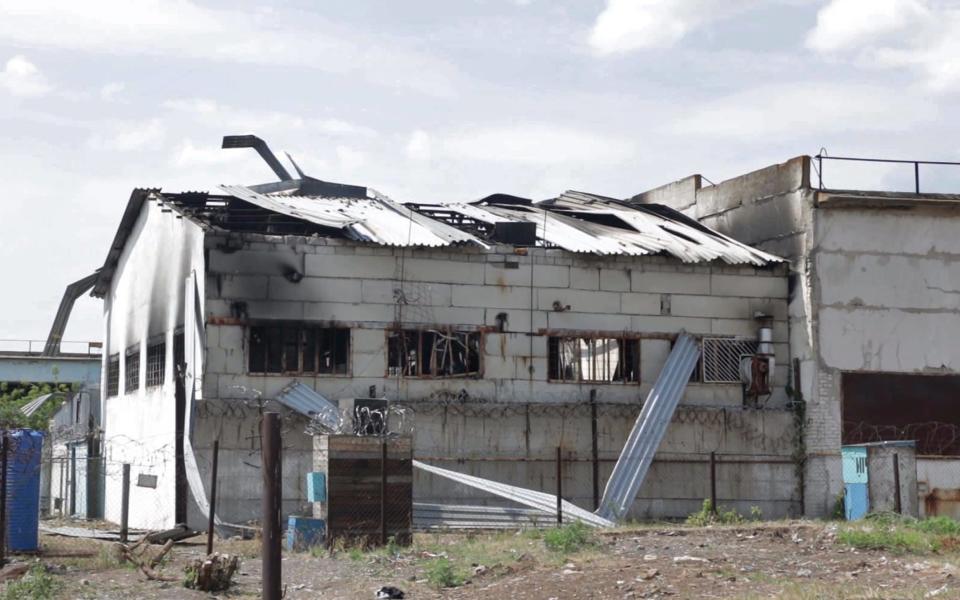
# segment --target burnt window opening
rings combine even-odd
[[[107,397],[115,397],[119,395],[120,363],[119,356],[117,353],[109,356],[107,363],[107,371],[106,375],[107,389]]]
[[[185,340],[183,331],[179,331],[174,334],[173,345],[173,361],[174,377],[183,377],[183,371],[185,367]]]
[[[279,323],[251,326],[249,337],[248,372],[253,373],[288,374],[317,374],[330,375],[349,374],[350,339],[350,328],[321,327],[300,323]]]
[[[473,377],[479,376],[481,371],[480,350],[481,336],[479,332],[468,332],[445,329],[391,331],[388,335],[388,372],[390,376],[436,378]]]
[[[125,394],[139,389],[140,385],[139,369],[140,365],[139,345],[127,350],[125,358],[125,383],[124,390]]]
[[[607,383],[612,382],[631,383],[640,382],[640,340],[614,337],[549,337],[548,342],[548,379],[561,382],[578,382]]]
[[[159,386],[163,384],[165,379],[165,369],[166,347],[165,342],[160,342],[147,347],[146,386],[149,387]]]

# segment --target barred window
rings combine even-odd
[[[140,359],[139,345],[127,350],[125,358],[125,383],[124,392],[125,394],[135,390],[139,389],[140,385],[139,371]]]
[[[568,382],[591,382],[595,383],[612,382],[640,382],[639,358],[640,354],[640,340],[609,337],[549,337],[548,342],[548,378],[553,381]]]
[[[757,351],[758,342],[754,339],[730,337],[704,337],[701,342],[701,359],[698,365],[701,369],[701,382],[706,383],[742,383],[741,364],[744,358],[755,355]]]
[[[160,342],[147,347],[146,382],[147,387],[159,386],[163,384],[165,377],[165,365],[166,349],[165,342]]]
[[[248,373],[321,374],[347,374],[349,370],[350,346],[350,328],[320,327],[302,323],[276,323],[251,326],[249,336]]]
[[[388,371],[391,376],[438,378],[476,376],[480,375],[480,332],[455,331],[446,329],[426,329],[390,331],[388,335]]]
[[[115,397],[119,395],[120,362],[118,353],[108,356],[106,377],[107,387],[107,397]]]

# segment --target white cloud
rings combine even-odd
[[[174,165],[180,167],[208,167],[236,163],[242,160],[252,161],[250,156],[242,152],[222,150],[219,145],[197,145],[190,139],[185,139],[175,150],[172,159]]]
[[[335,137],[357,137],[372,138],[378,134],[373,129],[334,118],[322,118],[304,117],[278,111],[245,109],[222,104],[214,100],[202,98],[168,100],[162,103],[162,108],[190,115],[199,121],[226,134],[256,133],[266,136],[280,132],[295,132],[299,133],[314,132]]]
[[[806,47],[826,56],[851,60],[859,65],[874,68],[908,68],[916,71],[924,78],[928,87],[936,91],[960,91],[960,63],[956,60],[960,52],[960,7],[955,2],[924,0],[872,0],[865,2],[854,0],[831,0],[818,13],[816,26],[807,36]]]
[[[631,142],[617,137],[546,124],[519,124],[512,125],[474,128],[444,136],[439,142],[439,153],[461,159],[534,165],[614,163],[623,161],[634,155],[635,148]]]
[[[162,121],[157,118],[142,122],[120,122],[99,127],[108,129],[107,133],[94,133],[87,141],[87,146],[95,150],[102,150],[120,152],[140,150],[150,148],[156,148],[162,144],[166,134],[166,129]]]
[[[102,86],[99,93],[101,100],[108,102],[113,102],[119,100],[120,95],[124,92],[126,85],[121,82],[111,82]]]
[[[4,68],[0,73],[0,88],[17,97],[35,97],[42,96],[50,92],[53,88],[39,69],[23,55],[16,55],[7,61]]]
[[[340,169],[344,171],[354,171],[365,165],[365,157],[364,153],[354,148],[342,145],[338,145],[335,149],[335,153],[337,158]]]
[[[893,133],[910,131],[919,124],[936,118],[937,107],[922,97],[905,93],[891,94],[889,89],[877,86],[823,82],[824,83],[771,84],[751,89],[709,102],[690,112],[674,124],[672,132],[690,135],[702,135],[727,137],[739,140],[751,140],[759,144],[767,143],[773,136],[782,136],[786,139],[795,139],[815,133],[830,134],[846,132],[880,132]]]
[[[383,85],[416,90],[433,95],[453,95],[459,75],[449,63],[413,48],[407,42],[361,31],[344,31],[318,17],[304,23],[301,14],[289,17],[268,11],[248,11],[206,8],[188,0],[92,0],[85,2],[63,2],[56,0],[5,0],[0,25],[0,40],[13,45],[116,54],[139,54],[245,64],[294,67],[356,76]]]
[[[594,51],[601,55],[624,53],[642,49],[672,46],[690,32],[717,20],[727,17],[756,3],[755,0],[622,0],[608,0],[606,7],[597,18],[589,36],[589,42]]]
[[[431,139],[428,133],[422,130],[415,130],[411,135],[405,147],[405,153],[407,157],[413,160],[423,161],[431,159]]]

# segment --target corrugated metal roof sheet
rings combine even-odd
[[[332,433],[338,433],[341,428],[340,416],[337,406],[311,388],[301,383],[294,381],[283,389],[275,398],[281,404],[313,420],[324,429]]]
[[[391,246],[414,246],[437,247],[460,243],[474,243],[487,247],[479,238],[439,221],[428,218],[375,192],[368,198],[356,198],[326,197],[291,195],[287,193],[263,194],[244,186],[225,185],[220,188],[228,194],[265,209],[327,227],[343,230],[352,239]]]

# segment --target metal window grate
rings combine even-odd
[[[702,339],[702,383],[741,383],[740,364],[743,357],[756,354],[757,348],[757,341],[753,339],[712,337]]]
[[[126,394],[138,389],[140,385],[139,371],[140,361],[139,347],[135,347],[127,351],[125,358],[125,380],[124,393]]]
[[[120,363],[118,354],[114,354],[109,356],[107,364],[107,397],[114,397],[119,395],[119,370]]]
[[[165,377],[165,363],[166,351],[165,342],[161,342],[156,344],[149,346],[147,350],[146,379],[146,383],[147,387],[163,385]]]

